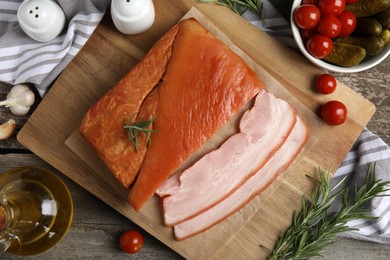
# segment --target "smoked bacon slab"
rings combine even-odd
[[[148,112],[151,108],[145,107],[140,111],[141,104],[147,96],[159,83],[165,71],[171,55],[172,45],[179,28],[175,26],[159,40],[140,62],[134,67],[110,90],[97,101],[87,112],[83,119],[79,129],[81,135],[94,149],[98,155],[115,177],[127,188],[133,183],[138,173],[146,151],[147,142],[144,138],[140,138],[138,153],[135,149],[134,144],[129,141],[126,133],[123,127],[133,116],[140,112],[140,114],[136,119],[143,120],[150,120],[151,117]]]
[[[178,169],[180,165],[203,145],[222,126],[260,91],[264,88],[264,84],[243,59],[229,49],[224,43],[217,39],[194,19],[182,20],[178,25],[179,29],[172,44],[172,53],[165,72],[157,89],[159,98],[153,128],[157,132],[152,135],[152,144],[147,150],[137,179],[129,194],[129,201],[138,212],[144,204],[165,181]]]

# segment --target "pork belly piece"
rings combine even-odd
[[[280,149],[275,154],[257,173],[250,178],[237,190],[225,199],[206,211],[194,217],[175,226],[174,227],[174,235],[177,240],[182,240],[196,235],[206,230],[219,223],[243,207],[253,198],[258,195],[268,187],[282,172],[288,168],[302,149],[304,145],[307,141],[309,136],[309,130],[302,120],[297,116],[297,121],[291,133]]]
[[[129,201],[136,211],[140,210],[143,205],[166,180],[178,169],[180,165],[203,145],[222,126],[260,91],[264,88],[264,84],[243,59],[230,50],[224,43],[217,39],[194,19],[189,19],[181,22],[173,45],[171,58],[158,90],[159,99],[153,129],[157,131],[152,137],[152,143],[147,151],[136,181],[129,194]]]
[[[171,55],[172,44],[178,31],[178,25],[172,29],[159,40],[139,63],[134,67],[109,91],[103,96],[89,109],[84,117],[79,129],[81,135],[94,149],[105,164],[116,178],[121,182],[123,186],[128,187],[133,183],[143,160],[146,150],[147,142],[145,138],[140,138],[138,152],[136,152],[134,144],[128,140],[127,134],[123,128],[124,124],[139,112],[141,105],[146,97],[156,86],[160,81],[165,71]],[[145,120],[150,120],[150,114],[155,107],[146,104],[136,119]],[[151,102],[155,104],[155,98],[151,98],[147,103]]]
[[[176,225],[197,215],[212,207],[230,195],[242,185],[253,175],[266,164],[266,163],[284,143],[296,123],[296,111],[286,102],[263,90],[257,96],[253,108],[247,111],[240,120],[240,131],[226,140],[221,147],[207,154],[180,175],[180,187],[163,191],[163,213],[165,224],[169,226]]]

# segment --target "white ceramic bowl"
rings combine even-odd
[[[366,70],[371,68],[375,66],[381,62],[389,56],[390,52],[390,44],[387,45],[381,53],[375,56],[371,57],[367,57],[359,64],[355,66],[351,67],[343,67],[331,64],[321,60],[314,57],[308,52],[302,39],[299,32],[299,28],[295,24],[293,18],[293,14],[296,8],[301,5],[302,0],[294,0],[292,7],[290,18],[290,21],[293,35],[296,43],[303,55],[311,62],[319,67],[329,71],[341,73],[354,73]]]
[[[19,8],[17,13],[17,17],[19,24],[21,28],[28,36],[37,41],[42,42],[47,42],[52,40],[58,36],[64,28],[66,19],[64,13],[57,3],[51,0],[27,0],[22,3]]]

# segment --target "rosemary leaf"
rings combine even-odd
[[[343,232],[357,230],[346,225],[349,221],[357,219],[375,220],[376,218],[369,215],[370,211],[364,206],[372,199],[379,196],[387,196],[383,192],[390,190],[390,182],[384,182],[376,179],[376,169],[370,165],[366,174],[366,183],[359,188],[355,187],[353,196],[348,188],[343,188],[336,192],[336,190],[345,180],[345,178],[333,188],[329,187],[328,180],[330,176],[331,168],[328,172],[327,175],[319,168],[320,180],[313,179],[312,177],[308,176],[313,181],[318,184],[317,190],[312,192],[311,197],[311,201],[307,200],[302,195],[302,209],[300,213],[293,212],[293,220],[291,225],[281,236],[272,250],[268,249],[262,245],[261,246],[269,255],[269,259],[308,259],[314,256],[320,256],[325,251],[325,247],[333,243],[337,235]],[[331,213],[327,212],[329,208],[339,196],[342,198],[342,206],[338,212]]]
[[[134,114],[123,127],[127,134],[129,142],[130,141],[134,144],[135,148],[135,149],[138,153],[139,144],[138,139],[138,134],[143,132],[146,136],[149,145],[151,144],[151,140],[150,136],[152,132],[153,133],[157,131],[155,130],[149,129],[155,119],[155,118],[154,114],[151,119],[146,121],[140,121],[132,122],[135,116]]]
[[[244,13],[248,10],[250,10],[256,14],[259,18],[260,20],[264,20],[262,18],[262,11],[263,5],[262,0],[199,0],[197,1],[206,3],[215,2],[228,8],[234,12],[241,16]]]

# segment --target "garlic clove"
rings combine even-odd
[[[0,106],[4,106],[10,108],[11,112],[15,115],[20,116],[27,114],[30,109],[30,107],[34,104],[35,100],[35,94],[27,85],[21,84],[13,86],[7,96],[6,100],[0,102]]]
[[[10,137],[13,133],[15,129],[16,125],[16,121],[13,119],[11,119],[6,122],[0,125],[0,140],[4,140]]]
[[[27,85],[23,84],[19,84],[14,86],[13,86],[7,95],[7,98],[13,98],[19,95],[19,94],[27,89],[29,89]]]
[[[23,90],[18,96],[14,98],[14,101],[16,104],[24,106],[29,107],[33,105],[35,101],[35,97],[33,92],[29,89],[25,90]]]
[[[27,114],[30,109],[30,106],[25,106],[17,104],[13,104],[13,105],[9,107],[12,113],[17,116],[22,116]]]
[[[28,86],[23,84],[18,84],[20,85],[15,85],[10,91],[7,96],[7,99],[11,100],[10,101],[8,107],[13,105],[11,104],[14,103],[25,106],[31,106],[34,104],[35,100],[35,96],[33,92]]]

